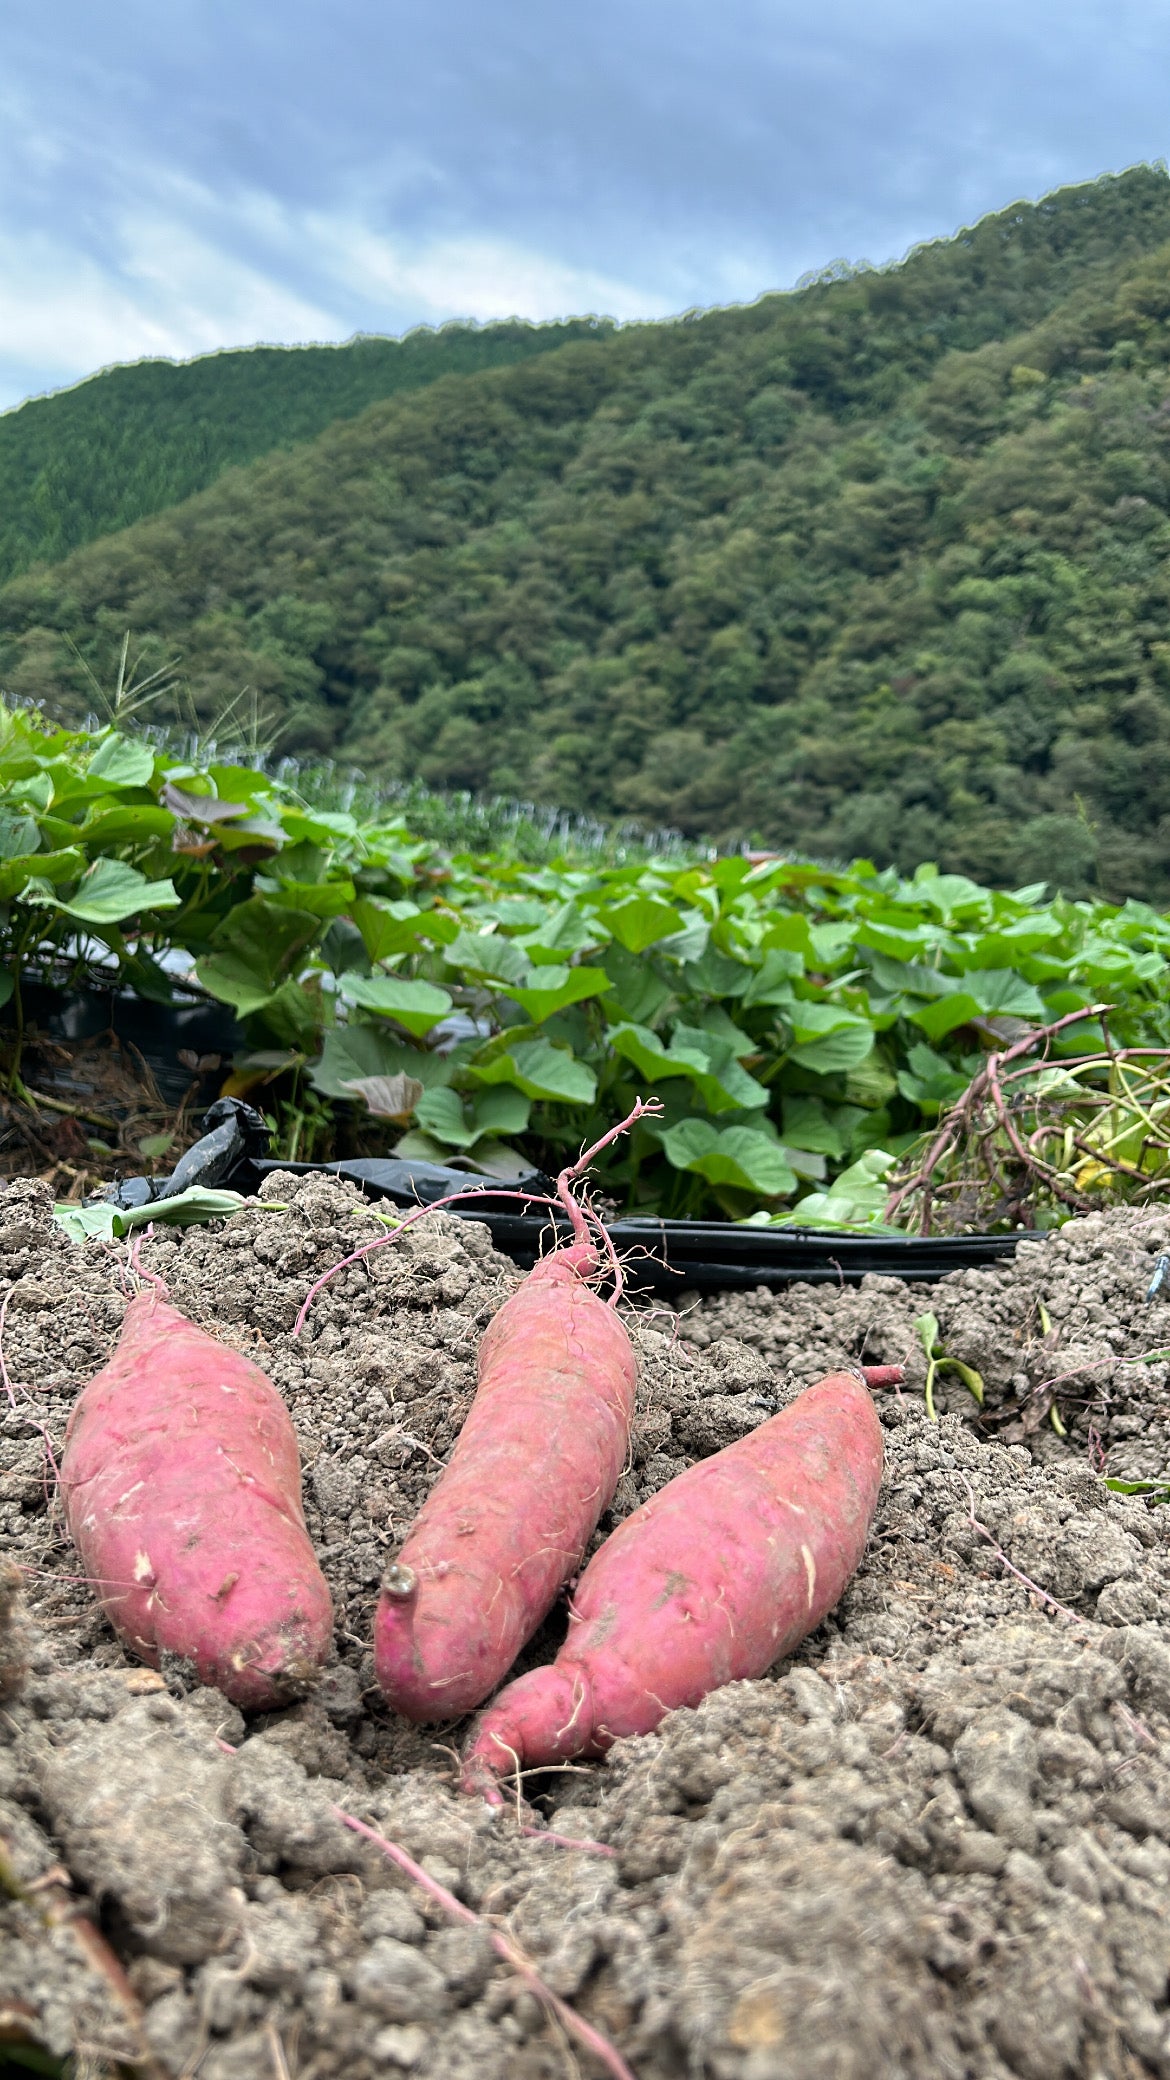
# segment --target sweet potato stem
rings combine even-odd
[[[548,1987],[524,1952],[503,1931],[493,1928],[456,1898],[400,1847],[337,1805],[331,1807],[334,1817],[350,1830],[371,1843],[445,1911],[452,1918],[477,1928],[486,1928],[495,1953],[510,1966],[568,2034],[593,2055],[616,2080],[636,2080],[632,2070],[608,2040]]]
[[[573,1197],[569,1189],[570,1181],[584,1172],[597,1154],[642,1117],[658,1117],[662,1110],[659,1100],[638,1101],[629,1115],[557,1176],[557,1197],[513,1191],[492,1191],[492,1197],[506,1197],[568,1213],[576,1243],[594,1247],[590,1222],[607,1257],[615,1286],[607,1304],[615,1307],[624,1289],[621,1265],[609,1234],[600,1219]],[[475,1186],[414,1209],[383,1236],[342,1258],[311,1285],[295,1321],[293,1334],[299,1337],[315,1297],[337,1274],[399,1238],[406,1228],[436,1211],[482,1194],[482,1186]]]
[[[578,2043],[591,2052],[617,2080],[637,2080],[615,2047],[548,1987],[531,1961],[510,1938],[464,1904],[410,1856],[403,1848],[336,1804],[331,1804],[330,1811],[343,1826],[371,1843],[452,1918],[477,1928],[485,1928],[495,1951],[521,1977],[532,1992]],[[232,1756],[238,1753],[238,1747],[217,1736],[214,1743],[221,1753]],[[565,1838],[551,1838],[573,1847]]]

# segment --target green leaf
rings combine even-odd
[[[702,1119],[690,1118],[662,1131],[658,1138],[670,1162],[676,1169],[694,1172],[714,1185],[731,1185],[770,1198],[788,1196],[797,1187],[797,1178],[777,1141],[760,1131],[743,1125],[721,1129]]]
[[[611,1005],[619,1011],[623,1019],[647,1026],[673,995],[673,987],[645,957],[632,955],[615,942],[604,953],[604,968],[611,985],[609,1002],[605,1008],[612,1016]]]
[[[684,1076],[695,1086],[712,1112],[760,1109],[768,1103],[768,1091],[744,1070],[728,1044],[715,1040],[698,1028],[677,1026],[667,1048],[657,1034],[645,1027],[629,1024],[612,1029],[608,1037],[615,1052],[633,1063],[650,1084],[671,1076]]]
[[[786,1094],[783,1099],[783,1141],[790,1149],[812,1151],[838,1160],[844,1151],[840,1130],[831,1120],[822,1101],[812,1096]]]
[[[443,960],[447,966],[460,972],[511,984],[523,984],[529,976],[532,964],[522,947],[516,942],[497,933],[480,933],[463,930],[443,951]]]
[[[318,992],[305,989],[300,983],[290,978],[285,981],[258,1006],[254,1007],[254,1013],[265,1032],[282,1046],[304,1056],[313,1054],[319,1044],[322,1024],[322,1005]]]
[[[352,1083],[372,1076],[410,1075],[428,1088],[449,1083],[454,1072],[454,1063],[398,1039],[385,1029],[369,1025],[353,1023],[332,1029],[324,1035],[321,1058],[308,1067],[310,1084],[327,1097],[346,1098]]]
[[[968,1086],[969,1078],[923,1043],[916,1043],[907,1052],[907,1068],[897,1072],[898,1090],[929,1116],[933,1116],[956,1100]]]
[[[363,896],[353,903],[349,914],[360,932],[370,961],[376,963],[416,949],[431,915],[408,900],[393,901]]]
[[[124,1209],[107,1202],[82,1207],[60,1203],[54,1206],[54,1218],[73,1242],[79,1243],[94,1235],[106,1241],[122,1238],[137,1229],[156,1223],[185,1226],[228,1217],[247,1203],[242,1195],[231,1190],[195,1185],[170,1198],[152,1202],[144,1206]]]
[[[266,878],[257,880],[257,886],[267,898],[282,906],[323,919],[332,919],[344,914],[350,909],[354,896],[354,884],[344,879],[311,883],[288,880],[274,880]]]
[[[538,951],[566,955],[598,945],[607,935],[594,919],[586,916],[576,902],[566,901],[551,911],[535,932],[525,932],[520,942],[533,960],[538,958]]]
[[[421,1037],[451,1011],[453,1000],[446,990],[428,982],[391,974],[379,974],[364,978],[351,972],[341,978],[341,993],[347,1001],[383,1016],[392,1017],[409,1032]]]
[[[416,1104],[415,1113],[419,1126],[447,1148],[467,1149],[478,1139],[481,1129],[468,1121],[462,1098],[451,1087],[435,1087],[425,1092]]]
[[[497,1087],[481,1090],[474,1100],[474,1116],[477,1132],[504,1135],[526,1132],[528,1126],[532,1102],[519,1090],[502,1085]]]
[[[35,852],[38,842],[38,824],[32,816],[13,812],[7,809],[0,809],[0,862],[23,857]]]
[[[858,1228],[893,1233],[881,1224],[889,1188],[883,1182],[895,1159],[883,1150],[870,1149],[834,1180],[827,1191],[806,1196],[788,1215],[776,1217],[776,1225]]]
[[[768,918],[761,943],[764,950],[781,949],[798,954],[803,967],[815,963],[815,957],[808,920],[801,912],[773,912]]]
[[[537,1024],[571,1004],[585,1001],[606,992],[610,987],[608,974],[600,968],[543,966],[532,970],[526,986],[509,985],[505,993],[524,1009],[532,1023]]]
[[[831,970],[841,965],[845,954],[855,941],[858,927],[854,921],[810,925],[809,935],[812,948],[814,966],[821,970]]]
[[[421,1159],[438,1163],[479,1176],[491,1176],[505,1183],[516,1180],[532,1169],[531,1161],[499,1140],[480,1139],[472,1150],[453,1150],[434,1134],[412,1129],[395,1143],[394,1153],[396,1157]]]
[[[107,808],[100,802],[93,805],[78,833],[89,850],[96,853],[107,847],[125,844],[142,844],[154,839],[169,837],[176,821],[169,811],[148,803],[129,803]]]
[[[881,990],[896,994],[903,994],[933,999],[954,993],[960,986],[954,978],[925,965],[895,960],[879,952],[871,952],[869,967]]]
[[[198,981],[216,999],[232,1006],[241,1017],[246,1017],[262,1009],[275,996],[275,990],[265,978],[258,975],[243,955],[226,954],[205,956],[197,961],[195,970]]]
[[[897,1088],[896,1078],[875,1049],[857,1065],[845,1071],[844,1096],[848,1102],[872,1111],[880,1107],[896,1094]]]
[[[925,1312],[914,1317],[913,1327],[926,1357],[930,1359],[936,1355],[939,1338],[939,1323],[937,1317],[931,1312]]]
[[[709,945],[700,958],[684,964],[683,975],[686,990],[693,995],[706,995],[717,998],[743,996],[756,978],[754,969],[744,961],[733,959]]]
[[[679,933],[685,922],[678,910],[654,897],[644,894],[638,894],[624,903],[600,910],[601,921],[622,947],[634,955],[670,935]]]
[[[26,900],[55,902],[54,889],[59,883],[73,879],[85,867],[85,855],[77,849],[70,847],[55,852],[35,853],[0,864],[0,902],[6,902],[17,896],[25,896]],[[29,884],[34,882],[41,885],[29,894]]]
[[[532,1099],[542,1099],[577,1105],[591,1103],[596,1094],[596,1078],[591,1069],[579,1061],[566,1049],[558,1047],[542,1036],[532,1040],[514,1043],[508,1051],[495,1054],[482,1064],[470,1063],[469,1074],[479,1083],[487,1085],[510,1084]]]
[[[872,1052],[875,1032],[867,1020],[839,1006],[807,1001],[794,1002],[787,1015],[793,1025],[794,1042],[789,1051],[789,1059],[801,1066],[821,1074],[838,1073],[856,1068]]]
[[[912,895],[927,904],[949,927],[959,921],[983,920],[991,915],[992,899],[989,891],[961,875],[941,875],[920,867],[911,886]]]
[[[182,901],[171,880],[150,881],[135,868],[118,859],[102,858],[97,861],[83,877],[72,899],[60,905],[64,913],[83,921],[100,925],[120,923],[143,912],[178,907]]]
[[[932,1040],[936,1040],[981,1015],[981,1007],[967,991],[961,990],[909,1012],[909,1018]]]
[[[211,940],[213,951],[196,963],[197,978],[212,995],[234,1006],[242,1017],[264,1007],[275,994],[288,970],[319,934],[320,919],[255,896],[234,908],[216,927]]]
[[[963,976],[962,989],[974,999],[981,1012],[990,1015],[1018,1017],[1028,1020],[1044,1021],[1044,1004],[1036,989],[1021,976],[1011,970],[971,970]]]
[[[783,1005],[793,1001],[793,982],[804,973],[805,963],[802,955],[797,951],[781,947],[770,947],[765,951],[761,964],[749,977],[748,986],[743,995],[744,1008],[756,1005]]]
[[[155,755],[151,747],[140,739],[132,740],[113,730],[102,742],[89,761],[88,772],[90,778],[100,778],[112,787],[144,787],[153,775]]]
[[[686,1031],[700,1033],[719,1050],[726,1048],[738,1060],[756,1055],[759,1051],[757,1042],[738,1027],[721,1004],[714,1003],[703,1006],[697,1013],[692,1010]]]
[[[711,928],[710,920],[700,913],[692,911],[685,914],[682,930],[658,941],[658,952],[672,957],[683,963],[699,961],[709,944]]]
[[[421,1160],[443,1165],[451,1163],[451,1144],[445,1143],[433,1133],[412,1127],[400,1136],[393,1146],[393,1153],[396,1158]]]

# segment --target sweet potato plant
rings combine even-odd
[[[228,1084],[295,1128],[298,1151],[328,1156],[339,1114],[370,1151],[394,1149],[507,1180],[535,1162],[550,1172],[641,1095],[662,1105],[601,1168],[601,1189],[627,1213],[868,1226],[882,1220],[893,1177],[987,1063],[1032,1028],[1069,1020],[1046,1046],[1052,1064],[1103,1053],[1102,1026],[1089,1007],[1108,1004],[1109,1046],[1170,1049],[1169,921],[1144,904],[1071,902],[1046,885],[996,892],[925,862],[909,879],[860,859],[843,868],[783,858],[653,852],[610,840],[482,852],[436,843],[388,797],[355,808],[354,786],[195,746],[185,755],[127,727],[66,732],[29,710],[0,710],[0,882],[9,1088],[20,1085],[21,990],[29,977],[103,979],[165,1001],[203,992],[233,1008],[242,1029]],[[1077,1190],[1093,1201],[1141,1192],[1166,1171],[1165,1138],[1142,1125],[1082,1164]],[[1041,1190],[1011,1206],[1011,1220],[1062,1218],[1069,1202]],[[1101,1098],[1090,1070],[1080,1123],[1091,1146]],[[966,1211],[968,1226],[1001,1216],[988,1198]]]

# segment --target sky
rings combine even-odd
[[[1170,152],[1168,0],[644,0],[160,0],[6,0],[0,19],[0,410],[112,364],[154,355],[182,358],[229,346],[332,340],[460,318],[541,318],[597,312],[625,320],[756,298],[837,259],[882,263],[1012,202]]]

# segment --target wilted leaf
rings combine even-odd
[[[213,794],[190,794],[168,781],[160,791],[160,802],[185,822],[208,827],[248,817],[252,814],[252,804],[248,802],[222,800]]]
[[[345,1085],[346,1090],[361,1097],[373,1116],[403,1122],[412,1115],[424,1093],[424,1085],[409,1075],[399,1073],[393,1076],[374,1076],[355,1079]]]

